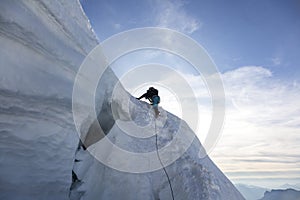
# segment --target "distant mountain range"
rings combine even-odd
[[[276,190],[266,191],[263,198],[259,199],[262,200],[300,200],[300,191],[299,191],[292,189],[287,189],[283,190]]]
[[[276,189],[292,189],[300,191],[300,182],[299,184],[295,184],[293,185],[289,184],[285,184],[277,188],[273,188]]]
[[[265,200],[276,200],[278,199],[283,200],[287,199],[288,200],[300,200],[300,196],[296,196],[300,194],[300,184],[293,184],[295,185],[289,184],[285,184],[277,187],[273,189],[256,186],[252,185],[242,184],[235,184],[236,187],[242,194],[246,199],[247,200],[260,200],[258,199]]]

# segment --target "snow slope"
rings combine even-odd
[[[106,160],[118,160],[124,172],[105,166],[89,153],[81,148],[77,150],[76,159],[80,162],[76,162],[74,170],[79,180],[72,191],[72,199],[131,199],[129,200],[147,199],[151,200],[158,199],[172,199],[169,184],[162,168],[152,171],[136,173],[131,173],[125,172],[132,169],[137,172],[142,169],[155,165],[156,160],[149,160],[142,163],[137,159],[118,157],[116,148],[112,147],[106,154]],[[112,101],[118,104],[118,112],[127,113],[128,118],[124,117],[116,122],[109,131],[107,135],[111,142],[125,150],[136,153],[156,151],[156,141],[155,134],[151,136],[143,138],[137,138],[127,129],[130,119],[137,124],[147,124],[147,129],[139,131],[139,135],[145,132],[155,132],[155,122],[158,135],[158,147],[161,148],[167,145],[175,138],[177,134],[182,134],[187,138],[194,136],[193,132],[184,121],[160,108],[161,116],[155,120],[154,112],[148,104],[137,100],[131,97],[124,92],[117,95]],[[192,143],[187,150],[173,163],[166,167],[167,172],[170,177],[175,199],[192,199],[214,200],[229,199],[233,200],[238,199],[244,199],[232,184],[207,156],[200,160],[198,152],[203,150],[199,140],[195,137]],[[186,141],[183,139],[173,148],[168,150],[164,162],[176,156],[178,151],[184,147]],[[88,148],[89,152],[96,156],[103,145],[102,139]],[[129,110],[125,105],[127,97],[130,102]]]
[[[257,200],[263,197],[265,192],[270,190],[271,189],[259,187],[257,186],[241,184],[236,184],[235,186],[247,200]]]
[[[118,171],[101,164],[87,151],[80,145],[78,149],[79,141],[72,117],[72,89],[75,76],[81,63],[90,50],[99,43],[82,9],[78,0],[61,1],[57,0],[2,0],[0,4],[0,102],[0,138],[0,199],[101,199],[170,199],[170,191],[162,168],[156,171],[136,174]],[[175,199],[244,199],[241,195],[209,158],[199,159],[198,154],[202,148],[200,143],[196,138],[186,152],[175,162],[167,167],[175,192]],[[128,123],[130,117],[137,123],[149,123],[153,128],[153,113],[148,111],[148,105],[138,101],[128,95],[122,88],[115,98],[104,98],[111,96],[113,88],[118,80],[110,69],[100,81],[101,89],[97,94],[97,103],[98,119],[104,129],[104,133],[116,144],[131,151],[154,151],[155,145],[153,136],[142,140],[124,134],[124,131],[119,129],[116,122]],[[173,138],[179,123],[183,124],[183,134],[189,135],[194,134],[185,123],[176,117],[162,110],[161,120],[166,120],[166,124],[158,121],[159,136],[158,140],[159,146],[163,146]],[[94,136],[93,123],[87,118],[81,126],[81,132],[84,144],[89,150],[97,152],[97,148],[101,147],[101,142]],[[126,110],[125,106],[121,100],[130,100],[131,111]],[[114,149],[107,149],[107,159],[113,155]],[[125,163],[130,167],[139,167],[138,163]],[[109,107],[114,104],[115,120]],[[170,154],[170,159],[176,152],[175,148]]]

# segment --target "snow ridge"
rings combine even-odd
[[[162,169],[144,173],[131,173],[123,172],[110,168],[100,162],[87,151],[79,147],[75,158],[80,161],[75,164],[74,171],[80,181],[74,183],[74,190],[71,191],[71,199],[147,199],[151,200],[160,199],[172,199],[169,183]],[[191,199],[216,200],[229,199],[233,200],[244,199],[231,183],[213,163],[208,156],[202,159],[199,158],[199,151],[203,150],[199,140],[195,138],[188,150],[178,159],[173,163],[165,168],[169,175],[174,192],[175,199]],[[129,135],[118,127],[118,123],[115,123],[106,136],[116,145],[121,148],[131,152],[144,152],[155,151],[155,136],[144,139],[140,139]],[[158,146],[160,148],[170,143],[179,130],[184,132],[181,134],[194,134],[185,122],[173,115],[159,108],[162,115],[158,119]],[[146,118],[150,119],[150,123],[154,123],[154,112],[148,104],[138,101],[134,98],[129,97],[134,109],[130,109],[131,119],[137,123]],[[176,149],[172,149],[168,154],[171,159],[183,145],[179,143]],[[107,160],[114,159],[114,147],[107,152]],[[123,161],[124,165],[134,168],[139,166],[138,161],[130,163]],[[98,142],[87,148],[91,152],[97,150],[97,146],[102,144]],[[150,124],[151,129],[154,131],[154,124]],[[182,123],[183,128],[179,129],[179,123]],[[119,107],[124,109],[124,106]],[[126,112],[125,110],[120,112]]]

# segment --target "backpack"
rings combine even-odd
[[[152,87],[150,87],[149,90],[148,90],[151,97],[155,95],[158,95],[158,90]]]

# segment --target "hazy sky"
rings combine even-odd
[[[296,0],[277,1],[269,0],[256,0],[246,1],[234,0],[228,1],[174,0],[133,0],[122,1],[118,0],[82,0],[82,5],[98,37],[100,42],[117,33],[130,29],[150,26],[165,27],[173,29],[188,35],[204,47],[216,64],[222,75],[226,96],[226,120],[220,140],[210,156],[220,168],[232,181],[271,187],[285,183],[300,183],[300,58],[300,2]],[[210,108],[205,103],[199,106],[199,113],[208,117],[201,120],[204,129],[209,120]],[[204,88],[200,78],[188,73],[189,82],[195,88]],[[170,100],[170,108],[177,106],[175,100]],[[207,93],[203,91],[198,99],[202,99]],[[167,76],[165,82],[172,82],[171,77]],[[142,64],[140,59],[136,64]]]

